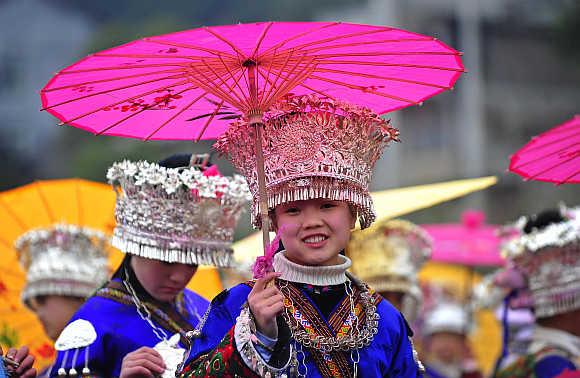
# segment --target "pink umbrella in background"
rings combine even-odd
[[[264,22],[201,28],[142,39],[91,55],[57,73],[41,91],[43,109],[67,124],[98,134],[137,138],[145,140],[187,140],[214,139],[223,133],[232,119],[245,116],[256,130],[256,154],[260,187],[260,206],[263,228],[264,248],[268,243],[268,221],[262,159],[262,116],[274,102],[290,94],[300,95],[313,94],[365,106],[380,114],[417,104],[452,87],[464,69],[458,52],[434,38],[390,27],[330,22]]]
[[[485,216],[483,212],[475,211],[467,211],[462,214],[462,224],[440,224],[422,225],[427,231],[433,239],[433,248],[431,260],[440,262],[471,266],[503,266],[504,261],[500,254],[500,240],[497,234],[498,226],[485,224]]]
[[[557,185],[568,183],[580,183],[580,115],[575,115],[571,120],[535,137],[527,144],[513,155],[510,160],[509,170],[521,176],[526,180],[534,180],[551,182]]]

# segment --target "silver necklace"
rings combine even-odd
[[[140,317],[148,323],[156,337],[160,340],[153,348],[160,354],[166,366],[166,370],[161,374],[161,378],[173,378],[180,367],[183,363],[186,350],[178,346],[180,334],[176,333],[169,340],[166,331],[159,327],[152,321],[150,312],[146,305],[143,304],[137,295],[134,289],[126,277],[129,277],[127,270],[125,268],[125,279],[123,279],[123,284],[130,294],[130,295]],[[188,304],[184,301],[187,311]],[[196,311],[196,315],[199,320],[199,316]]]
[[[168,336],[165,330],[155,325],[151,319],[151,314],[149,310],[140,300],[131,284],[127,279],[128,273],[125,268],[125,277],[122,282],[129,293],[132,300],[135,305],[137,312],[141,319],[147,322],[150,326],[153,332],[157,338],[161,341],[167,340]]]
[[[345,284],[345,290],[349,298],[350,310],[347,321],[348,323],[352,324],[348,334],[339,338],[334,337],[314,336],[309,334],[302,328],[300,323],[290,314],[289,307],[294,307],[290,292],[288,288],[288,282],[284,280],[279,280],[279,288],[282,293],[288,300],[291,305],[284,307],[283,317],[288,325],[292,336],[296,344],[296,348],[300,366],[297,366],[297,371],[299,376],[306,376],[308,372],[306,364],[305,357],[302,347],[319,349],[324,353],[330,353],[340,351],[350,351],[350,358],[353,365],[353,376],[356,377],[358,373],[358,365],[360,361],[359,349],[368,346],[378,332],[378,320],[379,318],[374,301],[368,290],[362,289],[359,295],[365,311],[365,323],[362,330],[359,327],[359,319],[355,312],[354,293],[350,279]]]

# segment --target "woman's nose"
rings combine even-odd
[[[197,268],[189,265],[181,264],[176,264],[173,268],[170,278],[172,281],[180,283],[188,283],[183,281],[189,281],[191,277],[195,272]]]
[[[309,206],[303,210],[303,220],[302,224],[303,228],[311,228],[321,226],[323,223],[320,210],[317,207]]]

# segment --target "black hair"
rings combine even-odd
[[[541,230],[548,226],[552,224],[559,223],[566,220],[558,209],[548,209],[536,214],[528,217],[527,221],[524,227],[524,233],[528,234],[536,230]]]
[[[159,165],[166,168],[172,168],[189,167],[192,154],[185,154],[175,154],[168,157],[158,162]]]
[[[165,158],[158,162],[159,165],[166,168],[181,168],[190,166],[191,161],[193,154],[180,153],[178,154],[174,154]],[[205,168],[211,167],[213,165],[210,161],[213,154],[209,154],[207,162],[205,165]]]

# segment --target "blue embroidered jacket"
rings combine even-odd
[[[244,363],[235,345],[232,329],[251,290],[251,283],[238,285],[221,293],[212,302],[210,311],[199,338],[194,340],[192,350],[181,376],[185,377],[214,376],[232,377],[236,375],[247,376],[249,369]],[[358,377],[416,377],[420,374],[417,362],[414,356],[410,337],[412,333],[400,312],[380,296],[373,294],[379,317],[378,332],[368,346],[358,350]],[[330,311],[328,316],[322,315],[326,312],[314,303],[306,289],[298,284],[288,283],[292,288],[292,301],[298,312],[293,315],[308,319],[315,330],[326,327],[334,335],[343,327],[350,311],[350,302],[346,294],[336,303],[326,306]],[[350,352],[336,352],[325,354],[317,349],[304,347],[305,363],[309,377],[344,376],[352,376],[353,366]],[[358,298],[359,289],[355,287],[355,297]],[[304,366],[298,366],[301,372],[305,371]],[[359,316],[364,319],[363,314]]]
[[[69,324],[78,319],[84,319],[91,323],[97,335],[96,340],[88,347],[59,352],[50,376],[57,377],[59,368],[65,368],[68,375],[73,367],[80,374],[86,361],[92,375],[100,377],[119,377],[123,358],[129,353],[143,346],[153,347],[160,341],[153,331],[152,327],[138,314],[136,307],[126,292],[112,288],[110,284],[119,283],[118,279],[113,279],[108,286],[97,291],[96,295],[88,299],[72,318]],[[195,328],[209,305],[208,301],[192,291],[185,289],[177,298],[174,305],[164,309],[163,313],[148,306],[152,314],[152,322],[167,333],[167,338],[178,332],[184,333]],[[182,337],[182,347],[188,349],[189,345],[185,345],[187,339]]]

